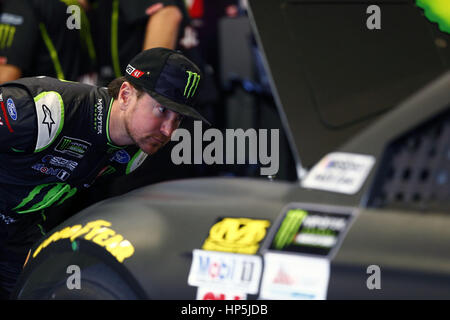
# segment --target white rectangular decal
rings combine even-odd
[[[327,154],[318,164],[314,166],[306,177],[302,182],[302,187],[306,188],[317,189],[346,194],[354,194],[359,191],[373,166],[375,162],[375,156],[338,152]]]
[[[258,291],[259,283],[262,271],[262,261],[261,257],[253,255],[239,254],[208,251],[195,249],[193,252],[193,259],[188,279],[188,284],[192,286],[215,288],[222,290],[232,290],[245,293],[256,294]]]
[[[317,258],[294,255],[290,255],[268,252],[264,256],[265,267],[261,287],[260,299],[291,300],[322,300],[326,299],[330,270],[330,264],[328,260],[324,258]]]

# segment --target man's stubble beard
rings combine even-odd
[[[138,146],[140,149],[147,153],[144,149],[143,147],[147,145],[148,144],[148,140],[152,137],[152,134],[149,135],[140,139],[136,137],[130,125],[130,121],[126,121],[125,128],[128,135],[132,141],[134,145]],[[148,155],[153,154],[155,153],[168,143],[168,141],[161,145],[156,144],[152,144],[154,150],[150,153],[149,151]]]

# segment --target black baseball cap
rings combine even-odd
[[[210,125],[210,124],[195,108],[195,100],[198,94],[199,83],[202,77],[200,69],[180,52],[165,48],[153,48],[141,52],[130,61],[125,71],[125,77],[129,82],[142,88],[161,104],[171,110],[186,116],[204,121]]]

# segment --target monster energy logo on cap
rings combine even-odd
[[[193,98],[200,93],[199,85],[201,76],[201,72],[197,65],[196,65],[186,57],[177,51],[159,47],[145,50],[136,55],[129,63],[129,67],[125,71],[124,77],[133,85],[135,85],[143,89],[162,105],[180,114],[209,123],[198,111]]]
[[[185,98],[193,97],[197,88],[200,79],[200,75],[194,72],[190,71],[186,71],[187,74],[188,72],[188,78],[187,83],[185,87],[184,94],[183,94]]]
[[[57,145],[54,150],[58,152],[70,155],[78,158],[82,158],[88,149],[91,144],[90,143],[83,140],[78,139],[65,136],[64,136]]]
[[[0,24],[0,49],[3,49],[11,47],[12,43],[13,42],[16,30],[16,27],[5,24]]]

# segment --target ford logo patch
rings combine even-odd
[[[17,120],[17,113],[15,105],[12,99],[10,98],[8,98],[7,101],[7,109],[10,116],[13,121]]]
[[[124,164],[129,162],[131,158],[129,154],[124,150],[120,150],[116,152],[113,158],[113,160],[114,160],[119,163]]]

